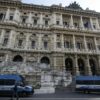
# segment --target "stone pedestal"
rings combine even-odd
[[[42,72],[41,75],[41,88],[40,89],[36,89],[35,92],[35,94],[42,94],[51,93],[55,93],[55,89],[53,80],[52,76],[50,72]]]

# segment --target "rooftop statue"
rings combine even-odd
[[[77,2],[76,4],[76,1],[74,2],[70,4],[69,3],[69,7],[68,5],[67,8],[76,9],[83,10],[81,6],[80,8],[80,6]]]

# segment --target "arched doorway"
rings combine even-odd
[[[65,65],[66,71],[67,71],[71,72],[72,76],[74,74],[73,67],[73,62],[71,58],[67,58],[65,61]]]
[[[23,60],[22,56],[18,55],[13,58],[13,62],[23,62]]]
[[[41,63],[48,64],[46,65],[50,64],[50,61],[48,57],[45,57],[41,58]]]
[[[85,68],[83,59],[79,58],[78,60],[78,64],[80,73],[80,75],[85,75]]]
[[[90,67],[91,67],[92,75],[96,75],[96,65],[94,60],[93,59],[89,59]]]

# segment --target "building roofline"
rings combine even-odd
[[[0,5],[6,6],[10,6],[19,7],[22,9],[22,8],[31,9],[36,9],[41,11],[41,10],[45,11],[43,10],[48,11],[49,10],[51,12],[60,12],[58,11],[67,12],[74,13],[83,14],[87,14],[94,15],[99,17],[100,15],[100,13],[95,11],[89,10],[87,10],[73,9],[65,7],[62,7],[58,5],[53,5],[49,6],[41,5],[33,4],[29,4],[18,1],[13,1],[5,0],[1,0],[0,3]]]

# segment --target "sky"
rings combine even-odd
[[[100,12],[100,0],[22,0],[22,2],[31,4],[32,2],[32,4],[45,5],[49,6],[53,4],[55,4],[59,5],[61,2],[63,7],[66,6],[67,6],[71,3],[75,1],[79,4],[80,4],[80,6],[84,9],[89,8],[90,10],[94,10],[98,12]]]

